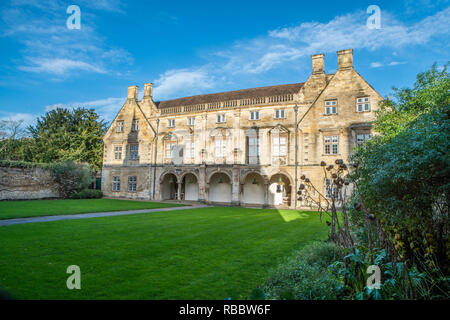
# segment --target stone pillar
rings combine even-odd
[[[181,201],[181,196],[182,184],[181,182],[177,182],[177,200],[180,201]]]
[[[231,180],[232,186],[232,205],[240,206],[240,169],[238,165],[234,165],[232,171],[232,182]]]
[[[206,166],[205,164],[201,164],[199,170],[198,179],[197,184],[198,182],[199,192],[199,201],[202,202],[206,202],[207,200],[206,180]]]
[[[264,206],[265,208],[269,206],[269,183],[270,182],[266,181],[264,183]]]

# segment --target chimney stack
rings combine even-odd
[[[132,100],[138,100],[138,86],[129,86],[128,89],[127,99]]]
[[[324,54],[322,53],[320,54],[318,54],[312,55],[312,74],[320,74],[324,73]]]
[[[353,49],[345,49],[347,50],[343,50],[337,51],[338,59],[338,70],[348,70],[353,68]]]
[[[144,98],[151,98],[152,100],[153,96],[153,83],[146,83],[144,86]]]

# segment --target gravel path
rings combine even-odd
[[[48,216],[36,217],[22,218],[12,219],[0,220],[0,226],[5,226],[17,224],[33,223],[40,222],[45,222],[63,220],[94,218],[100,217],[115,216],[135,214],[149,213],[156,212],[171,211],[204,208],[209,207],[206,205],[197,205],[193,206],[178,207],[162,208],[152,209],[134,210],[124,211],[104,212],[90,213],[80,214],[64,215]]]

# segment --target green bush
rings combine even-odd
[[[71,198],[73,194],[81,191],[88,188],[94,181],[94,175],[92,170],[90,166],[85,164],[79,164],[72,161],[66,161],[59,164],[53,166],[52,170],[54,175],[55,182],[58,182],[58,187],[61,197],[66,198]]]
[[[103,197],[103,193],[99,190],[89,189],[85,189],[81,191],[73,194],[72,197],[74,199],[96,199],[101,198]]]
[[[334,261],[342,257],[342,253],[331,243],[313,243],[297,251],[290,257],[285,259],[276,269],[272,270],[264,284],[262,290],[266,299],[283,299],[312,300],[337,299],[339,290],[340,283],[332,277],[328,270],[328,266]]]

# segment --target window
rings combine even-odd
[[[117,121],[117,131],[118,133],[122,133],[124,130],[124,121],[120,120],[121,121]]]
[[[259,120],[260,118],[259,111],[251,111],[250,114],[250,120]]]
[[[121,160],[122,154],[122,146],[115,146],[114,149],[114,153],[115,151],[114,156],[115,160]]]
[[[139,145],[135,144],[136,145],[130,145],[130,159],[133,160],[138,160],[139,156]]]
[[[218,157],[225,157],[226,155],[226,140],[222,137],[216,137],[215,142],[215,156]]]
[[[329,155],[330,154],[338,154],[338,136],[325,136],[324,139],[324,148],[325,154]]]
[[[272,153],[274,157],[277,157],[286,156],[286,149],[287,151],[286,145],[287,139],[285,136],[281,136],[277,135],[278,136],[273,136],[272,143]]]
[[[336,186],[332,186],[331,180],[329,179],[325,179],[325,197],[328,199],[341,200],[341,196],[338,189]]]
[[[120,177],[118,176],[113,176],[113,180],[112,191],[118,192],[119,190],[120,192]]]
[[[217,117],[217,123],[222,123],[226,122],[226,119],[225,114],[218,114]]]
[[[187,122],[188,126],[194,126],[195,124],[195,118],[193,117],[188,117]]]
[[[370,101],[369,97],[364,97],[362,98],[357,98],[357,112],[366,112],[370,111]]]
[[[136,192],[137,186],[137,177],[135,176],[130,176],[128,179],[128,191],[131,192]]]
[[[259,137],[255,136],[251,137],[248,137],[248,163],[251,164],[258,164],[259,162],[259,155],[260,151],[259,144]]]
[[[194,141],[187,141],[186,144],[186,158],[194,158],[195,156],[195,145]]]
[[[357,143],[358,145],[362,144],[371,139],[371,134],[357,134]]]
[[[173,142],[166,142],[165,155],[166,158],[173,158],[173,154],[175,147],[175,143]]]
[[[171,128],[175,127],[175,119],[168,119],[168,127]]]
[[[139,120],[137,119],[133,119],[132,124],[132,131],[139,131]]]
[[[337,100],[328,100],[330,101],[325,101],[325,114],[328,115],[333,114],[337,114]]]
[[[275,110],[275,118],[278,119],[284,119],[285,117],[285,110],[283,109],[277,109],[279,110]]]

